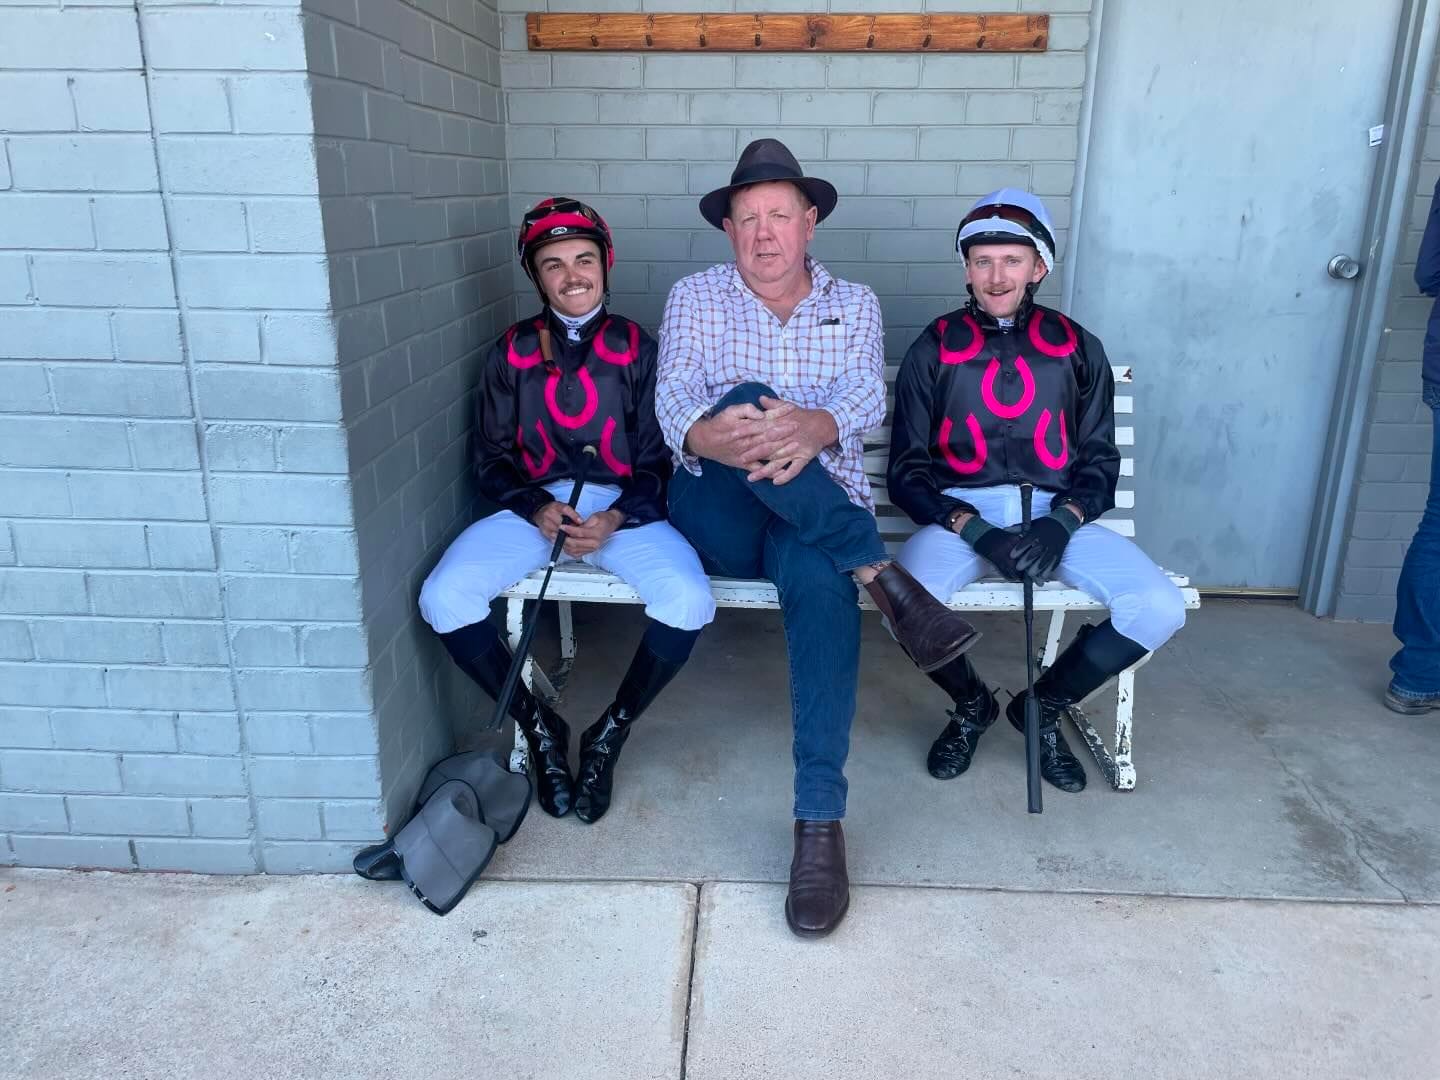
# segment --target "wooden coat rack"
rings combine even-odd
[[[1010,14],[831,14],[545,13],[529,13],[526,20],[529,48],[533,51],[795,52],[955,53],[960,52],[1045,52],[1048,46],[1049,16]]]

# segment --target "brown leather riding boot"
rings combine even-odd
[[[806,937],[819,937],[830,933],[842,920],[848,909],[849,897],[843,833],[840,821],[796,820],[794,826],[794,848],[785,911],[787,923],[795,934]]]
[[[895,638],[921,671],[927,673],[950,662],[976,643],[981,635],[970,623],[938,601],[898,563],[891,562],[865,587],[886,619]]]

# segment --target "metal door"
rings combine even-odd
[[[1355,281],[1328,272],[1337,254],[1363,262],[1363,233],[1378,149],[1370,144],[1383,115],[1403,0],[1333,0],[1277,5],[1231,0],[1161,5],[1150,0],[1105,0],[1079,234],[1073,238],[1075,315],[1105,342],[1113,362],[1134,365],[1137,382],[1137,531],[1139,542],[1156,560],[1204,585],[1295,590],[1299,582]]]

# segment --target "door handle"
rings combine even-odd
[[[1328,275],[1338,280],[1354,280],[1360,276],[1362,269],[1362,264],[1354,258],[1344,254],[1338,254],[1330,260],[1327,266]]]

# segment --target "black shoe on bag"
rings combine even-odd
[[[569,728],[563,719],[546,704],[531,696],[531,711],[524,720],[517,720],[529,748],[537,801],[545,812],[554,817],[563,817],[571,810],[574,796],[574,786],[568,767]]]

